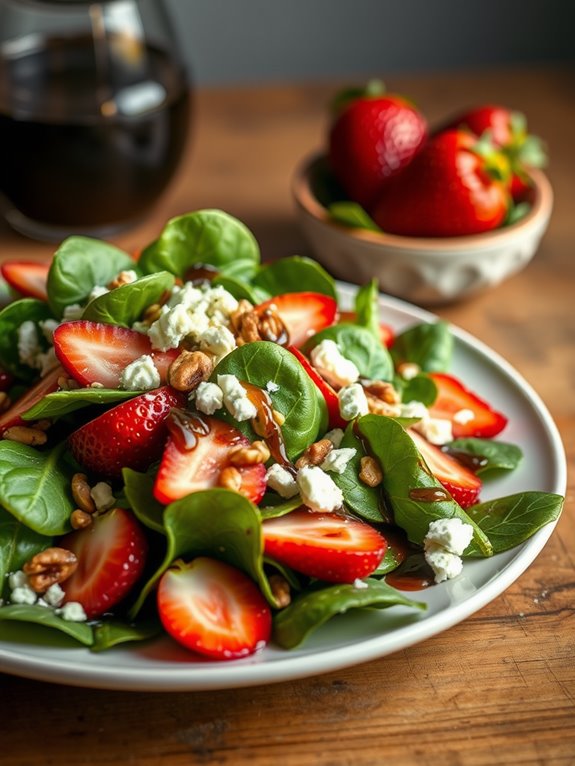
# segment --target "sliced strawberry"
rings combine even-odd
[[[334,323],[337,312],[337,302],[331,297],[323,294],[312,292],[298,292],[296,293],[286,293],[272,298],[256,307],[256,311],[260,314],[270,308],[274,308],[286,326],[289,334],[289,343],[294,346],[301,347],[309,337],[328,326]]]
[[[451,375],[440,373],[431,373],[430,376],[437,386],[438,392],[437,399],[429,409],[431,417],[451,420],[454,438],[471,437],[491,438],[501,432],[507,424],[506,416],[492,409],[490,405],[468,389],[456,378]]]
[[[78,559],[78,567],[71,577],[62,583],[66,602],[79,602],[83,607],[88,619],[96,617],[111,609],[125,597],[140,577],[144,568],[148,547],[146,537],[141,526],[129,510],[121,508],[115,508],[102,515],[94,517],[89,527],[71,533],[60,540],[59,544],[62,548],[72,551]]]
[[[5,411],[0,414],[0,435],[8,428],[17,425],[23,424],[22,414],[28,410],[48,394],[58,390],[58,379],[64,374],[64,370],[58,365],[50,371],[42,378],[30,388]]]
[[[69,442],[74,457],[83,466],[96,474],[111,477],[120,477],[123,466],[138,470],[144,470],[153,462],[160,458],[168,434],[166,419],[172,408],[184,406],[186,399],[184,394],[166,386],[137,396],[132,399],[125,401],[85,424],[70,435]]]
[[[205,557],[200,557],[187,564],[179,561],[162,576],[158,587],[157,600],[159,616],[166,631],[179,643],[191,650],[214,659],[224,660],[245,657],[264,647],[269,639],[271,631],[271,611],[257,586],[241,571],[223,562]]]
[[[282,516],[263,521],[264,548],[265,555],[306,575],[330,582],[350,582],[369,575],[378,567],[385,553],[387,545],[385,538],[376,530],[364,522],[334,513],[316,512],[303,508]]]
[[[482,483],[479,477],[456,460],[428,441],[422,436],[412,429],[407,429],[428,467],[436,478],[451,495],[456,502],[464,509],[469,507],[478,501],[479,495],[482,487]]]
[[[293,346],[288,346],[288,350],[296,357],[325,400],[328,412],[329,426],[332,428],[345,428],[348,424],[341,416],[339,408],[339,402],[337,394],[330,384],[326,381],[321,376],[310,363],[303,353]]]
[[[238,429],[225,422],[209,416],[187,414],[175,409],[168,419],[167,424],[170,435],[166,444],[154,486],[154,495],[161,502],[167,504],[192,492],[218,486],[222,470],[230,465],[230,450],[234,447],[250,447],[250,442]],[[264,464],[253,464],[236,466],[241,478],[241,485],[237,491],[256,504],[263,498],[266,487],[266,470]]]
[[[9,285],[24,297],[30,297],[42,300],[47,300],[47,294],[46,285],[48,272],[51,264],[45,262],[23,261],[7,261],[0,266],[0,270],[4,278]]]
[[[162,385],[166,382],[168,367],[179,354],[177,348],[164,352],[152,349],[151,342],[146,335],[127,328],[84,320],[61,323],[54,332],[53,339],[56,355],[68,374],[85,387],[97,382],[108,388],[119,388],[122,374],[127,365],[144,355],[151,355],[159,372]]]
[[[392,346],[395,339],[395,333],[392,327],[385,323],[379,323],[379,332],[381,343],[388,348]],[[340,322],[346,322],[355,323],[356,319],[356,313],[352,311],[340,311]]]

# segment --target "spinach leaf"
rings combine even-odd
[[[477,457],[484,458],[485,463],[476,470],[476,474],[484,476],[501,471],[512,471],[520,464],[523,454],[520,448],[516,445],[491,439],[484,439],[471,437],[456,439],[447,446],[452,449]]]
[[[301,644],[308,634],[320,626],[332,617],[354,608],[374,607],[380,609],[398,605],[424,610],[427,604],[409,599],[382,581],[368,577],[364,582],[367,587],[357,588],[350,584],[339,584],[308,591],[299,596],[288,606],[280,611],[274,616],[273,627],[273,638],[283,649],[291,649]]]
[[[126,400],[143,392],[136,391],[127,391],[115,389],[102,389],[86,387],[77,389],[57,391],[47,395],[21,415],[24,420],[36,420],[44,418],[56,419],[79,409],[92,405],[106,405]]]
[[[377,340],[381,343],[379,304],[378,300],[379,296],[377,279],[374,278],[369,282],[361,287],[356,294],[355,299],[355,312],[356,316],[355,323],[366,328],[372,332]]]
[[[302,504],[299,494],[287,500],[281,498],[279,495],[274,495],[270,493],[266,493],[259,508],[259,510],[262,520],[280,517],[285,515],[300,507]]]
[[[346,226],[354,228],[359,228],[382,233],[381,229],[362,207],[357,203],[342,200],[330,204],[328,208],[328,213],[333,220]]]
[[[394,386],[401,394],[401,400],[403,403],[416,402],[420,402],[429,407],[434,403],[437,397],[437,386],[431,377],[425,374],[419,374],[410,380],[406,380],[399,376],[394,377]]]
[[[253,285],[239,279],[225,275],[220,274],[211,281],[212,286],[221,286],[230,293],[238,300],[245,299],[256,305],[265,301],[271,297],[269,293]]]
[[[0,620],[30,623],[59,631],[68,635],[80,643],[90,647],[93,641],[93,633],[92,628],[87,622],[75,622],[62,619],[53,609],[38,605],[27,605],[12,604],[0,607]]]
[[[71,484],[72,470],[66,466],[62,458],[66,445],[65,441],[48,452],[41,452],[32,447],[19,443],[6,440],[0,442],[0,504],[16,518],[33,531],[48,536],[59,535],[69,531],[69,518],[75,507],[71,498]]]
[[[426,372],[446,372],[450,367],[453,349],[453,337],[450,331],[449,324],[445,321],[439,321],[434,323],[423,323],[412,326],[397,336],[391,349],[391,354],[396,366],[404,362],[412,362],[418,364],[421,369]]]
[[[383,488],[392,510],[395,523],[404,530],[411,541],[421,545],[428,531],[430,522],[436,519],[456,517],[474,527],[474,539],[483,555],[488,556],[493,552],[490,541],[482,530],[458,504],[447,494],[445,499],[426,501],[412,497],[411,493],[416,490],[442,488],[441,484],[436,480],[420,455],[411,437],[395,419],[374,415],[365,415],[357,421],[359,432],[369,445],[369,451],[379,460],[383,473]]]
[[[164,512],[165,506],[155,499],[153,491],[155,476],[149,473],[141,473],[129,468],[124,468],[122,472],[124,481],[124,493],[134,514],[142,524],[156,532],[165,535],[166,531],[164,527]]]
[[[142,277],[132,282],[116,288],[90,301],[83,314],[83,318],[91,321],[118,325],[130,328],[134,322],[140,320],[146,308],[153,304],[159,303],[166,292],[172,291],[175,281],[174,275],[165,271],[164,271]]]
[[[320,429],[325,403],[318,390],[294,355],[277,344],[265,341],[261,341],[240,346],[223,358],[214,370],[210,379],[217,383],[217,374],[234,374],[239,380],[264,388],[270,380],[280,386],[278,391],[270,394],[274,408],[284,415],[285,421],[281,428],[288,457],[293,460],[311,443],[316,439]],[[239,423],[228,414],[218,412],[218,416],[224,418],[235,425],[252,440],[257,438],[249,421]]]
[[[393,376],[393,365],[391,357],[388,351],[374,335],[371,331],[361,326],[349,323],[342,323],[328,327],[312,336],[304,345],[303,350],[307,354],[319,343],[325,339],[331,339],[337,344],[343,356],[355,363],[362,377],[377,380],[390,381]]]
[[[51,545],[51,539],[30,529],[5,510],[0,507],[0,597],[6,581],[6,576],[10,573],[20,570],[25,563],[38,553]]]
[[[325,294],[337,300],[337,294],[334,279],[315,261],[309,258],[300,256],[282,258],[262,266],[253,279],[253,284],[257,287],[264,290],[272,296],[286,293],[307,291]]]
[[[564,498],[557,494],[529,491],[477,504],[468,509],[469,516],[488,536],[495,554],[505,551],[523,543],[545,525],[558,519],[562,509]],[[465,556],[477,556],[482,554],[473,540],[471,547],[466,549]]]
[[[18,349],[18,330],[21,324],[26,321],[37,322],[52,318],[52,312],[45,302],[31,298],[23,298],[10,304],[0,311],[0,363],[3,368],[24,381],[31,382],[38,377],[39,372],[20,361]]]
[[[156,241],[144,250],[139,261],[140,266],[147,274],[165,270],[181,278],[185,277],[187,271],[196,264],[214,265],[220,273],[249,279],[255,271],[260,260],[259,246],[253,235],[243,223],[220,210],[201,210],[171,219],[167,224]]]
[[[94,626],[93,631],[93,643],[91,646],[91,651],[96,652],[104,651],[120,644],[128,642],[145,641],[160,635],[162,632],[162,627],[160,623],[156,621],[149,621],[141,622],[136,625],[125,621],[116,619],[105,621]]]
[[[129,255],[110,244],[96,239],[78,236],[73,236],[65,239],[54,255],[47,279],[48,302],[56,317],[61,317],[66,306],[73,304],[85,304],[94,286],[105,286],[123,270],[133,270],[138,267]]]

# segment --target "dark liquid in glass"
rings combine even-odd
[[[48,225],[90,230],[110,228],[141,217],[159,197],[176,169],[185,141],[189,117],[188,85],[181,70],[162,52],[143,45],[130,47],[121,38],[102,55],[89,37],[58,37],[37,41],[26,52],[3,50],[0,67],[0,189],[13,206],[28,218]]]

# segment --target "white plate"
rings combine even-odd
[[[276,682],[324,673],[374,659],[408,647],[457,624],[498,596],[515,581],[537,556],[552,533],[554,525],[549,524],[522,546],[489,559],[466,562],[461,577],[412,595],[428,604],[427,613],[414,615],[413,610],[397,607],[381,611],[351,612],[334,619],[313,634],[300,649],[287,651],[271,647],[251,658],[221,663],[199,660],[167,638],[141,645],[124,646],[99,654],[77,647],[64,637],[40,636],[36,625],[27,637],[25,627],[5,623],[2,629],[4,638],[9,632],[14,637],[0,643],[0,670],[34,679],[107,689],[172,691],[232,688]],[[566,459],[560,437],[550,415],[538,396],[514,369],[486,346],[463,331],[453,327],[456,342],[452,371],[510,419],[502,438],[521,446],[525,456],[520,468],[506,477],[485,485],[482,498],[501,496],[524,490],[538,490],[564,494],[566,486]],[[400,300],[384,297],[381,301],[382,320],[399,330],[420,321],[434,321],[437,317]],[[350,303],[353,289],[350,285],[339,284],[342,302]]]

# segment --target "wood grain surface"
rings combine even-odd
[[[497,288],[474,299],[437,310],[439,314],[466,329],[500,353],[523,374],[545,401],[561,432],[569,460],[569,484],[564,513],[550,541],[532,566],[500,597],[461,624],[421,644],[368,664],[309,679],[233,691],[163,694],[95,691],[0,676],[0,763],[11,766],[136,764],[140,766],[185,766],[193,764],[312,766],[416,765],[427,766],[490,766],[504,764],[568,766],[575,763],[575,500],[575,247],[574,180],[575,72],[568,68],[549,67],[395,79],[387,84],[412,96],[433,122],[471,103],[501,102],[526,111],[532,131],[546,138],[552,158],[548,172],[557,198],[551,224],[535,259],[525,270]],[[220,207],[241,218],[256,234],[266,258],[309,252],[296,225],[290,193],[290,174],[304,155],[322,145],[326,122],[325,104],[342,82],[317,85],[208,90],[197,94],[195,126],[186,158],[173,185],[146,222],[113,240],[121,246],[134,249],[155,237],[168,217],[202,207]],[[0,258],[47,258],[54,248],[26,240],[0,225]]]

